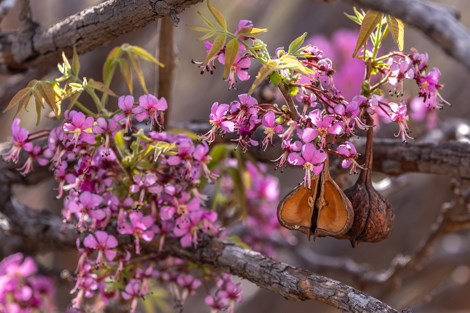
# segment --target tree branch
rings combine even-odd
[[[438,4],[432,3],[431,1],[417,0],[410,1],[406,0],[344,0],[347,2],[366,8],[378,11],[398,17],[406,23],[420,30],[433,41],[439,45],[448,55],[457,60],[470,69],[470,32],[458,19],[458,15],[455,11]]]
[[[231,243],[226,243],[216,239],[205,238],[197,248],[187,249],[180,246],[179,241],[172,239],[167,239],[163,251],[159,251],[159,244],[154,242],[145,244],[145,253],[163,253],[220,269],[248,280],[262,287],[291,300],[303,301],[308,300],[315,300],[349,312],[398,312],[384,303],[349,286],[326,277],[274,260],[254,251],[244,249]],[[44,211],[38,214],[32,214],[26,207],[11,199],[11,190],[6,176],[0,175],[1,190],[2,194],[0,200],[0,212],[7,221],[9,232],[21,236],[24,241],[32,245],[40,251],[51,249],[70,249],[75,247],[76,232],[71,225],[64,225],[60,218]]]
[[[143,27],[159,18],[169,16],[177,20],[176,15],[188,7],[203,0],[109,0],[100,4],[82,11],[65,19],[46,29],[35,28],[32,34],[28,31],[20,31],[13,33],[4,33],[0,35],[0,60],[7,66],[7,70],[15,69],[22,70],[32,67],[55,65],[60,59],[60,55],[63,50],[70,55],[74,46],[79,54],[91,51],[122,35]]]

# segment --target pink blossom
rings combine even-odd
[[[98,251],[98,256],[96,260],[97,263],[100,263],[102,259],[104,254],[107,260],[111,262],[115,257],[117,253],[115,248],[117,247],[118,243],[115,237],[103,231],[96,231],[95,233],[87,235],[84,240],[83,244],[86,248]]]
[[[129,234],[133,235],[135,239],[136,251],[137,254],[140,254],[140,238],[147,242],[151,241],[154,237],[157,229],[156,228],[155,222],[153,217],[149,215],[144,216],[142,212],[130,212],[128,215],[129,222],[125,222],[120,225],[118,229],[121,234]]]
[[[318,149],[311,143],[307,143],[302,146],[301,153],[293,152],[289,154],[288,159],[289,163],[296,166],[303,166],[305,171],[304,184],[310,188],[311,180],[311,174],[318,175],[322,172],[324,163],[328,155],[323,151]]]
[[[32,147],[32,143],[28,141],[29,134],[28,130],[20,127],[20,118],[15,118],[12,123],[11,127],[12,135],[12,145],[11,149],[7,152],[3,154],[4,160],[8,161],[12,161],[17,164],[19,157],[19,155],[22,149],[26,149],[30,150]]]
[[[96,140],[94,134],[92,134],[92,129],[94,121],[93,117],[89,116],[87,117],[84,113],[75,111],[70,111],[67,115],[67,122],[64,123],[63,128],[64,132],[72,135],[71,142],[77,145],[82,143],[91,144],[95,144]]]
[[[147,94],[149,95],[143,95],[139,97],[139,106],[133,109],[133,113],[135,113],[137,121],[141,122],[149,118],[152,126],[155,124],[159,126],[163,126],[163,113],[168,107],[167,102],[165,98],[158,99],[153,95]]]

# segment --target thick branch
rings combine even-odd
[[[196,249],[182,249],[179,244],[166,244],[163,252],[201,264],[205,264],[215,268],[221,269],[248,280],[263,288],[270,290],[290,300],[302,301],[309,300],[316,300],[347,312],[398,312],[384,303],[349,286],[326,277],[274,260],[254,251],[244,249],[236,245],[215,240],[208,240]],[[150,248],[157,252],[157,245]]]
[[[439,4],[432,3],[431,1],[417,0],[412,1],[408,0],[345,0],[348,2],[366,8],[390,14],[399,18],[408,24],[415,27],[420,30],[443,49],[447,54],[460,62],[470,69],[470,32],[458,19],[456,12]]]
[[[27,30],[1,35],[0,42],[1,59],[9,68],[24,69],[31,67],[54,65],[60,60],[61,51],[71,54],[73,46],[77,47],[77,52],[81,54],[95,49],[122,35],[143,27],[159,18],[170,16],[175,19],[178,14],[191,5],[203,0],[165,0],[161,1],[153,0],[108,0],[103,3],[77,13],[46,29],[39,29]]]

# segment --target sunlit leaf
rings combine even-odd
[[[404,25],[402,21],[401,20],[389,15],[387,15],[387,22],[393,38],[394,40],[397,44],[400,51],[404,50]]]
[[[133,54],[132,53],[128,53],[129,60],[133,69],[144,92],[148,94],[148,90],[146,86],[145,79],[144,75],[141,68],[139,60],[135,58]]]
[[[110,82],[116,66],[116,59],[119,58],[122,53],[121,48],[119,47],[115,47],[117,48],[112,49],[108,55],[103,67],[103,80],[108,86]]]
[[[298,50],[302,45],[303,44],[307,34],[305,31],[303,34],[292,41],[289,46],[288,51],[289,54],[293,54],[298,51]]]
[[[116,97],[118,96],[109,88],[105,86],[103,82],[96,81],[92,79],[90,79],[87,84],[87,86],[100,91],[103,93]]]
[[[198,38],[198,41],[204,41],[214,36],[217,32],[216,30],[213,30]]]
[[[210,11],[217,22],[224,30],[227,30],[227,24],[225,19],[221,12],[211,5],[210,1],[208,0],[207,3],[207,5]]]
[[[140,47],[136,46],[131,46],[130,49],[134,54],[138,56],[144,60],[155,63],[156,64],[161,67],[164,67],[164,64],[157,60],[154,56],[144,49]]]
[[[233,38],[227,43],[225,51],[225,62],[224,66],[223,79],[227,78],[230,72],[232,66],[236,58],[239,49],[239,45],[238,38]]]
[[[39,90],[33,89],[32,90],[33,95],[30,99],[30,101],[31,105],[33,100],[34,100],[34,103],[36,111],[37,116],[36,117],[36,126],[39,125],[41,117],[42,109],[44,109],[44,105],[42,99],[42,97],[38,91]]]
[[[243,28],[237,33],[240,35],[255,35],[266,32],[269,30],[266,28]]]
[[[212,46],[208,54],[205,59],[205,62],[207,62],[213,57],[224,47],[226,39],[226,35],[227,34],[223,33],[216,36],[212,44]]]
[[[134,93],[133,92],[133,81],[131,69],[129,64],[127,60],[123,59],[119,59],[119,62],[120,70],[128,87],[130,94]]]
[[[382,20],[383,14],[375,11],[369,10],[364,17],[361,25],[355,49],[353,53],[353,57],[355,57],[360,49],[364,46],[374,30],[381,20]]]
[[[272,72],[276,70],[278,64],[278,60],[269,60],[268,62],[261,67],[248,93],[248,94],[252,94],[256,87],[264,81]]]
[[[2,111],[5,112],[20,104],[21,101],[25,98],[30,96],[30,87],[26,87],[18,91],[13,97],[10,101],[6,108]],[[20,106],[19,110],[23,109]]]
[[[78,54],[75,46],[73,49],[72,65],[71,69],[73,74],[78,75],[80,70],[80,65],[78,55]]]
[[[210,29],[215,30],[216,28],[214,24],[204,16],[198,11],[197,13],[200,17],[201,19]]]
[[[36,89],[41,97],[43,98],[48,105],[52,110],[56,116],[60,116],[58,115],[60,114],[58,105],[56,101],[56,99],[52,86],[47,82],[42,82],[37,85]]]

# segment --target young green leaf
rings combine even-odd
[[[144,49],[140,47],[136,46],[131,46],[129,50],[134,54],[147,61],[152,62],[161,67],[164,67],[164,64],[157,60],[154,56]]]
[[[292,41],[289,46],[288,51],[289,54],[293,54],[298,51],[298,50],[302,45],[303,44],[307,34],[305,31],[303,34]]]
[[[205,59],[205,62],[208,62],[210,60],[224,47],[226,39],[226,35],[227,34],[223,33],[216,36],[212,44],[212,46],[208,54]]]
[[[134,93],[133,92],[133,82],[132,73],[128,61],[124,59],[119,59],[119,62],[120,70],[128,87],[130,94]]]
[[[37,117],[36,122],[36,126],[38,126],[40,122],[42,109],[44,109],[44,105],[43,102],[42,97],[38,91],[37,89],[32,89],[32,97],[30,98],[30,102],[31,104],[34,99],[34,102],[36,110]]]
[[[234,184],[234,189],[237,200],[240,205],[241,211],[241,218],[243,221],[246,217],[247,213],[247,207],[246,198],[245,187],[243,181],[243,179],[241,173],[238,169],[232,168],[228,168],[228,172],[231,177]]]
[[[227,78],[230,72],[232,66],[236,58],[239,49],[239,45],[238,38],[233,38],[227,43],[225,51],[225,62],[223,75],[223,79]]]
[[[22,100],[30,96],[31,95],[30,91],[32,89],[29,87],[25,87],[17,92],[10,101],[6,108],[2,111],[5,112],[13,108],[14,106],[19,105]],[[18,108],[18,112],[23,108]]]
[[[50,83],[44,81],[39,83],[36,87],[36,89],[40,95],[52,110],[56,116],[59,116],[59,109],[53,89]]]
[[[207,5],[210,11],[217,22],[226,32],[227,28],[227,24],[225,19],[221,12],[217,10],[214,6],[212,6],[209,0],[207,1]]]
[[[387,22],[393,38],[394,40],[397,44],[400,51],[404,50],[404,25],[402,21],[392,16],[388,15],[387,16]]]
[[[135,72],[141,86],[144,91],[144,92],[148,94],[148,90],[146,86],[145,79],[143,72],[141,68],[139,60],[136,58],[135,58],[133,54],[128,52],[127,54],[132,67]]]
[[[73,49],[72,66],[71,65],[72,72],[73,74],[78,75],[80,70],[80,65],[78,55],[76,48],[75,46]]]
[[[217,30],[216,29],[215,25],[204,16],[198,11],[197,13],[205,24],[211,29],[213,30]]]
[[[375,11],[369,10],[364,17],[360,29],[358,39],[355,49],[352,56],[355,57],[360,49],[364,46],[372,33],[381,20],[382,20],[383,14]]]
[[[252,94],[256,87],[268,77],[271,73],[277,69],[278,64],[278,60],[270,60],[264,64],[260,69],[249,91],[248,90],[248,94]]]
[[[237,33],[240,35],[252,36],[255,35],[266,32],[269,30],[266,28],[243,28]]]
[[[104,85],[104,83],[90,79],[87,84],[87,87],[98,90],[103,93],[107,94],[111,96],[117,97],[117,95],[109,88]]]

